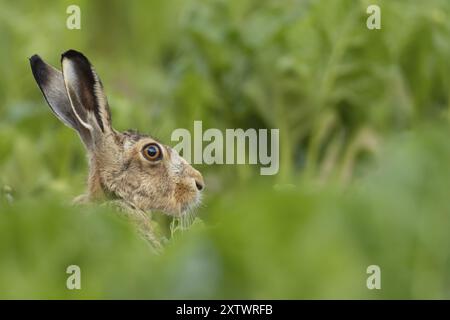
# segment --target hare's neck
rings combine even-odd
[[[95,156],[90,156],[89,161],[89,167],[88,188],[89,198],[92,200],[102,200],[106,198],[106,196],[102,183],[98,162]]]

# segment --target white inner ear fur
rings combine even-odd
[[[69,93],[69,88],[71,83],[77,83],[78,79],[77,79],[75,71],[75,67],[71,61],[64,58],[62,62],[63,74],[64,81],[68,97],[73,111],[79,122],[86,128],[91,131],[93,131],[93,130],[92,126],[81,119],[74,106],[71,95]],[[73,88],[74,89],[77,87]]]
[[[107,101],[103,90],[100,84],[99,78],[98,77],[93,67],[91,65],[91,71],[94,77],[95,82],[94,87],[94,93],[96,97],[99,104],[99,115],[100,113],[102,119],[103,125],[105,129],[110,127],[110,124],[104,111],[106,111],[107,105]]]

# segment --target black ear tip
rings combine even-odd
[[[36,54],[34,55],[33,56],[29,58],[30,64],[32,67],[36,65],[41,62],[42,62],[42,60],[39,55]]]
[[[43,60],[36,54],[30,58],[30,62],[31,70],[36,81],[41,80],[42,77],[43,79],[43,74],[42,67],[46,65],[45,64]]]
[[[43,83],[46,81],[45,62],[41,59],[39,55],[36,54],[29,58],[29,60],[33,75],[36,81]]]
[[[81,52],[71,49],[70,49],[61,54],[61,61],[66,58],[67,59],[80,59],[87,60],[87,59]]]

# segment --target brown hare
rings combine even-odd
[[[30,58],[31,68],[35,79],[53,113],[66,125],[76,130],[87,150],[89,165],[88,189],[86,194],[77,198],[75,202],[102,201],[109,201],[119,206],[138,226],[142,234],[159,250],[160,245],[152,231],[150,220],[146,213],[151,210],[159,210],[174,216],[181,216],[200,202],[200,193],[204,187],[203,176],[192,167],[174,150],[151,137],[131,131],[119,132],[112,127],[110,111],[101,81],[87,58],[81,53],[74,50],[69,50],[61,55],[61,72],[46,63],[37,54]]]

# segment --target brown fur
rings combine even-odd
[[[62,72],[48,65],[37,54],[29,59],[34,77],[51,109],[62,122],[77,131],[88,152],[89,162],[89,173],[87,194],[76,198],[74,202],[103,201],[108,200],[118,204],[134,217],[148,240],[154,239],[151,230],[146,211],[159,210],[171,215],[179,216],[200,202],[200,192],[204,186],[203,176],[185,161],[176,151],[149,136],[130,131],[118,132],[112,127],[110,110],[102,84],[93,67],[84,55],[74,50],[70,50],[62,54],[61,62]],[[159,145],[163,155],[161,159],[156,161],[149,160],[143,155],[144,149],[150,142]]]
[[[191,206],[197,204],[200,196],[195,183],[204,184],[201,174],[193,168],[171,148],[146,135],[131,135],[114,131],[110,136],[104,137],[91,157],[89,180],[89,197],[94,200],[111,197],[124,200],[138,208],[145,211],[152,210],[159,210],[172,215],[180,215]],[[159,161],[152,163],[142,155],[142,148],[150,143],[158,143],[163,152],[163,158]]]

